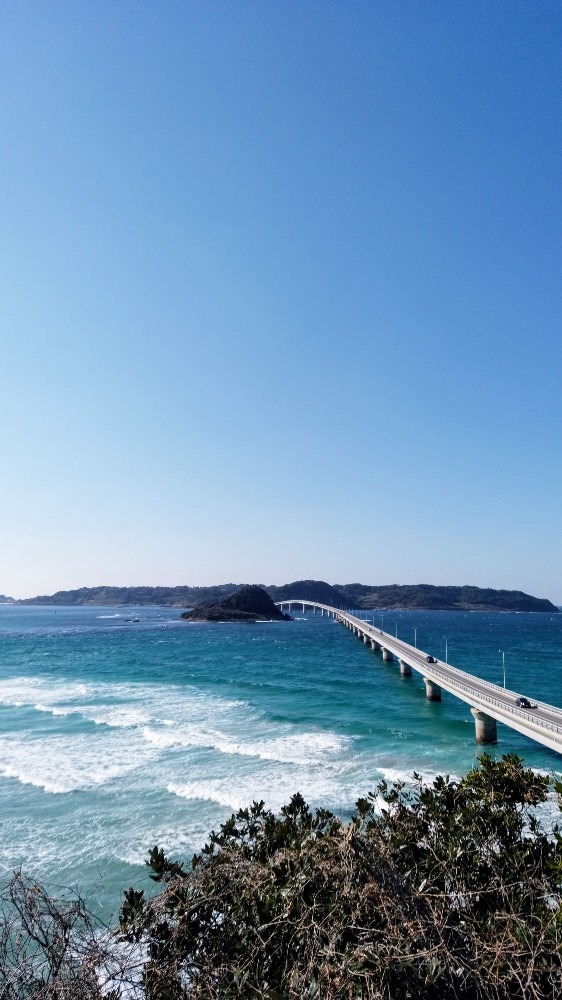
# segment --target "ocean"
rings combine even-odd
[[[439,772],[459,776],[475,764],[478,754],[470,708],[444,692],[441,704],[426,701],[421,677],[400,678],[397,663],[387,663],[329,617],[298,612],[293,623],[217,624],[181,622],[176,609],[13,606],[0,606],[0,882],[18,866],[52,886],[77,887],[89,895],[91,907],[106,920],[117,914],[121,889],[148,884],[144,860],[156,843],[173,856],[188,859],[231,812],[257,798],[276,811],[298,790],[308,801],[347,816],[357,798],[373,789],[380,779],[408,778],[415,769],[429,780]],[[446,642],[449,662],[501,685],[503,650],[508,688],[562,707],[562,614],[405,612],[364,613],[383,629],[413,643],[444,659]],[[498,724],[499,742],[490,753],[519,753],[529,765],[561,775],[562,757]]]

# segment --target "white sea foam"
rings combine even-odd
[[[41,705],[40,711],[50,710],[52,703],[72,701],[77,698],[82,698],[90,692],[90,686],[79,682],[53,681],[48,681],[40,677],[18,677],[0,681],[0,704],[17,707]]]
[[[17,779],[21,784],[27,784],[42,788],[47,792],[57,794],[92,789],[128,774],[154,757],[154,753],[144,744],[132,746],[119,739],[109,739],[97,740],[85,734],[76,734],[69,736],[32,737],[28,732],[20,734],[0,737],[0,772],[4,777]]]
[[[223,754],[258,758],[262,760],[299,764],[313,764],[322,763],[325,759],[325,755],[333,755],[347,749],[351,741],[347,738],[328,732],[288,732],[275,738],[269,738],[258,741],[235,739],[223,731],[194,725],[192,726],[164,730],[147,727],[143,729],[144,738],[149,742],[162,748],[181,747],[202,747],[215,750]]]
[[[411,786],[414,783],[413,778],[414,771],[419,774],[426,785],[432,784],[433,780],[443,771],[427,770],[422,770],[417,766],[413,765],[411,769],[407,770],[403,768],[389,767],[378,764],[377,769],[382,777],[390,783],[401,782]],[[451,773],[449,776],[451,780],[458,781],[459,777]]]
[[[250,767],[233,769],[223,776],[213,778],[199,773],[188,780],[172,781],[167,784],[167,791],[171,794],[190,801],[215,803],[223,807],[235,810],[248,805],[256,799],[263,799],[268,808],[278,811],[298,790],[309,804],[326,806],[337,812],[349,812],[360,795],[365,793],[365,780],[362,774],[343,765],[329,766],[318,764],[311,766],[299,766],[268,762],[257,768]]]
[[[287,763],[303,764],[307,763],[312,764],[321,763],[325,754],[333,754],[341,751],[348,741],[331,733],[311,733],[305,732],[281,736],[277,738],[260,741],[241,742],[221,739],[213,747],[223,753],[234,754]]]
[[[254,784],[251,774],[257,766],[269,763],[302,768],[284,787],[283,799],[303,785],[303,774],[306,769],[326,768],[330,760],[334,766],[332,781],[351,745],[349,738],[325,731],[301,731],[293,725],[274,723],[263,718],[257,710],[243,701],[217,698],[192,687],[98,682],[85,685],[51,677],[17,678],[0,684],[0,698],[14,707],[22,704],[55,717],[76,716],[100,726],[100,733],[78,734],[74,730],[63,736],[58,730],[49,735],[28,732],[0,739],[0,774],[55,794],[79,790],[87,791],[117,779],[126,779],[130,772],[140,768],[141,780],[149,787],[166,787],[170,782],[179,789],[191,760],[189,752],[205,750],[231,760],[245,759],[249,788]],[[225,793],[218,787],[208,799],[223,804]],[[149,779],[143,768],[148,763],[156,764],[160,759],[161,763]],[[226,797],[229,806],[244,800],[245,792]],[[231,769],[230,765],[218,763],[214,769],[227,774]],[[337,780],[331,789],[334,796],[337,791]],[[278,775],[270,788],[280,784]]]
[[[152,729],[146,727],[142,730],[145,740],[160,748],[168,748],[195,745],[178,732],[163,731]]]
[[[76,713],[77,709],[70,707],[63,708],[65,707],[51,705],[47,705],[40,703],[35,703],[33,706],[36,711],[47,713],[57,716],[65,716]]]
[[[257,799],[263,799],[267,807],[277,811],[288,802],[295,791],[300,791],[308,802],[326,804],[333,801],[342,806],[342,789],[333,787],[325,780],[318,782],[311,781],[311,776],[301,776],[301,781],[290,780],[286,776],[278,775],[265,783],[254,775],[244,781],[235,779],[231,776],[219,779],[187,782],[182,783],[170,782],[167,790],[172,794],[184,799],[217,803],[221,806],[234,811],[249,805]]]
[[[147,723],[150,717],[148,712],[138,708],[122,706],[96,706],[95,710],[82,707],[78,709],[81,715],[88,720],[93,722],[98,725],[104,725],[114,728],[126,728],[138,726]]]
[[[186,718],[219,719],[242,710],[252,713],[246,702],[213,697],[188,686],[127,684],[101,682],[88,684],[67,682],[51,677],[19,677],[0,682],[0,703],[12,707],[31,707],[40,712],[61,716],[75,714],[95,724],[126,728],[154,723],[172,725]]]

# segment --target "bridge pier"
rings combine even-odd
[[[366,644],[368,644],[370,640],[369,639],[368,635],[364,634],[363,635],[363,642]]]
[[[371,646],[372,651],[376,651],[380,649],[380,645],[373,639],[370,640]]]
[[[400,667],[400,672],[401,676],[406,677],[412,677],[412,669],[410,664],[404,660],[400,659],[399,661]]]
[[[472,707],[470,712],[474,715],[476,741],[479,743],[497,743],[497,731],[496,720],[478,709]]]
[[[391,651],[381,646],[382,650],[382,657],[383,661],[390,662],[394,661],[393,660],[393,655]]]
[[[426,688],[426,699],[433,701],[441,701],[441,689],[439,685],[432,681],[428,678],[424,677],[424,680]]]

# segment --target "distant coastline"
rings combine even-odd
[[[414,610],[495,611],[559,613],[560,609],[549,600],[535,597],[520,591],[502,590],[469,586],[441,586],[426,584],[380,586],[354,583],[332,586],[324,581],[302,580],[279,586],[261,586],[275,602],[293,600],[314,601],[338,607],[371,610]],[[208,587],[179,586],[175,587],[87,587],[17,600],[0,597],[5,603],[18,605],[99,606],[161,606],[181,609],[195,608],[224,600],[239,590],[242,584],[227,583]]]

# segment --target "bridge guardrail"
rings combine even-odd
[[[479,700],[495,706],[503,712],[509,713],[531,723],[538,728],[547,730],[562,735],[562,727],[510,705],[505,704],[503,700],[475,691],[474,687],[444,673],[437,664],[432,664],[428,671],[420,664],[411,663],[411,666],[423,673],[431,673],[441,681],[442,686],[456,687],[470,695],[475,700]],[[419,656],[420,651],[401,640],[379,630],[360,619],[348,613],[343,613],[346,618],[359,626],[366,627],[366,631],[373,633],[373,637],[382,636],[390,640],[389,645],[393,645],[399,649],[404,646]],[[492,689],[497,688],[493,683],[470,674],[451,665],[447,665],[448,669],[466,678],[470,678]],[[547,710],[552,710],[558,707],[537,702]]]
[[[562,726],[540,718],[514,706],[507,704],[504,700],[476,690],[473,684],[465,684],[464,679],[475,682],[493,691],[500,691],[504,690],[494,683],[464,671],[449,664],[445,664],[449,673],[444,673],[438,664],[444,661],[438,661],[427,669],[424,665],[414,661],[410,664],[417,672],[428,675],[433,675],[440,684],[454,694],[456,688],[470,695],[470,700],[483,702],[494,706],[501,712],[510,714],[539,729],[543,729],[562,736]],[[372,625],[348,611],[315,602],[295,600],[275,603],[282,604],[298,603],[321,608],[337,615],[340,620],[345,619],[368,634],[380,644],[382,636],[387,642],[388,648],[394,647],[392,652],[399,656],[401,648],[415,657],[423,655],[420,650]],[[537,707],[562,716],[562,708],[538,701]],[[509,691],[511,695],[517,696],[516,692]]]
[[[470,679],[476,678],[480,684],[484,685],[492,690],[505,690],[498,685],[486,679],[472,674],[450,664],[446,664],[449,670],[454,671],[458,674]],[[562,708],[546,703],[537,700],[537,706],[562,717]],[[383,632],[393,641],[406,647],[414,653],[420,652],[417,648],[402,640],[387,634]],[[363,620],[357,619],[358,623]],[[517,692],[511,692],[517,695]],[[445,661],[437,661],[442,663]]]
[[[465,684],[463,680],[475,681],[492,690],[498,690],[498,685],[448,664],[447,669],[450,673],[445,673],[439,667],[439,661],[428,670],[421,664],[414,662],[410,665],[420,673],[431,674],[446,688],[453,689],[450,693],[455,693],[455,687],[469,695],[471,700],[483,702],[494,707],[501,712],[510,714],[533,726],[562,736],[562,727],[510,705],[503,700],[486,693],[476,691],[473,684]],[[323,605],[318,602],[303,602],[312,606],[316,606],[337,614],[363,630],[365,634],[369,634],[380,643],[382,637],[387,640],[389,648],[394,645],[393,650],[398,656],[401,648],[415,656],[422,655],[417,648],[373,626],[349,612]],[[538,701],[538,707],[562,715],[562,709]],[[452,671],[457,676],[451,676]]]

